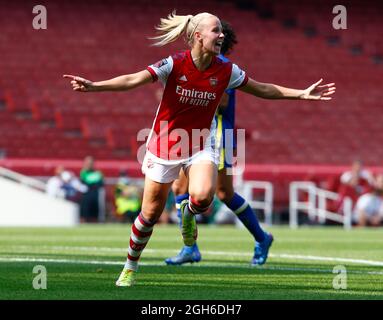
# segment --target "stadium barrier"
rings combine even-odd
[[[351,199],[349,197],[345,197],[343,201],[342,213],[332,212],[327,209],[327,205],[328,201],[335,201],[339,200],[339,194],[326,190],[318,188],[314,183],[305,181],[303,182],[294,182],[290,183],[289,194],[290,201],[289,202],[289,224],[291,228],[298,228],[298,211],[301,210],[307,213],[311,223],[316,221],[323,225],[328,220],[337,222],[343,224],[345,229],[351,229],[352,225],[352,208],[353,204]],[[302,192],[307,194],[307,198],[303,200],[300,200],[300,196]]]
[[[43,227],[47,226],[64,227],[76,226],[79,222],[79,209],[77,204],[66,200],[52,197],[45,193],[45,183],[36,179],[31,178],[1,167],[0,168],[0,193],[1,197],[0,206],[0,226],[30,226]]]
[[[46,189],[46,184],[43,182],[37,179],[32,178],[7,169],[2,167],[0,167],[0,176],[19,183],[23,185],[28,186],[41,191],[45,191]]]
[[[265,219],[265,224],[272,226],[273,194],[273,187],[272,183],[265,181],[249,181],[244,183],[244,187],[243,194],[248,201],[251,207],[255,209],[260,209],[264,211]],[[258,200],[254,199],[253,192],[254,189],[260,189],[264,190],[264,200]]]
[[[268,181],[258,181],[254,180],[246,181],[243,180],[243,175],[237,175],[234,180],[235,188],[248,202],[253,209],[259,209],[264,211],[265,220],[265,224],[271,226],[272,224],[273,205],[274,197],[274,191],[273,184]],[[254,190],[260,190],[264,193],[262,199],[254,198]]]

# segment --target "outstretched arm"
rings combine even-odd
[[[95,82],[82,78],[78,76],[68,75],[63,75],[64,79],[65,78],[71,79],[71,84],[74,91],[86,92],[109,91],[122,91],[129,90],[148,83],[152,81],[152,76],[148,70],[144,70],[137,73],[126,75],[119,76],[115,78],[108,80],[103,81]]]
[[[335,92],[336,88],[334,83],[320,85],[323,79],[320,80],[304,90],[294,89],[284,87],[273,84],[261,83],[249,78],[247,84],[238,89],[244,92],[254,95],[261,98],[270,99],[293,99],[316,100],[329,100],[333,99],[330,96]]]

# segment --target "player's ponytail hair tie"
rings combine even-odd
[[[189,45],[192,45],[193,41],[193,37],[198,27],[205,18],[213,16],[212,14],[208,13],[201,13],[194,16],[192,15],[184,15],[186,16],[176,15],[175,10],[165,18],[161,18],[159,25],[154,28],[161,33],[159,36],[152,37],[149,39],[159,40],[152,45],[157,46],[163,46],[167,44],[175,41],[179,38],[184,34],[186,34],[186,38]]]

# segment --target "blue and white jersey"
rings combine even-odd
[[[225,91],[229,96],[228,106],[222,111],[218,111],[218,113],[222,115],[223,126],[226,128],[230,129],[234,129],[235,125],[235,89],[228,89]],[[219,58],[225,62],[227,62],[230,60],[223,56],[224,55],[219,55]]]
[[[215,117],[217,127],[216,134],[216,147],[219,151],[220,157],[218,168],[218,170],[222,170],[224,168],[231,168],[233,165],[233,151],[236,147],[236,141],[234,133],[235,121],[235,89],[228,89],[224,92],[229,95],[228,103],[227,107],[223,110],[217,110]],[[229,60],[221,54],[218,58],[227,63]]]

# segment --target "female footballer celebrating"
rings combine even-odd
[[[225,90],[217,110],[216,117],[217,126],[216,131],[216,146],[219,156],[217,187],[216,194],[219,200],[223,202],[238,218],[243,224],[255,240],[254,254],[250,265],[262,265],[267,262],[268,253],[273,241],[273,235],[264,231],[260,225],[256,215],[247,201],[240,195],[234,191],[233,181],[233,177],[229,170],[233,165],[233,155],[236,149],[236,140],[234,136],[236,99],[234,89]],[[176,256],[165,259],[165,263],[171,265],[180,265],[186,263],[190,263],[199,262],[202,258],[196,241],[193,246],[184,245],[180,252]],[[178,178],[175,180],[172,186],[172,190],[175,196],[177,215],[181,218],[182,215],[180,211],[182,202],[189,199],[188,188],[188,180],[182,169]],[[225,21],[221,20],[222,30],[224,35],[224,39],[219,57],[225,61],[236,43],[236,34],[230,24]]]
[[[321,80],[304,90],[291,89],[272,84],[260,83],[250,78],[235,64],[218,59],[224,37],[220,20],[210,13],[182,16],[173,14],[162,20],[157,30],[162,34],[155,38],[159,47],[176,40],[184,34],[191,49],[171,56],[156,63],[137,73],[124,75],[105,81],[93,82],[77,76],[63,75],[71,80],[73,90],[83,92],[113,91],[128,90],[159,80],[164,84],[164,91],[147,144],[147,150],[142,168],[145,175],[145,181],[142,210],[132,226],[127,260],[121,274],[116,283],[117,286],[133,286],[140,256],[149,240],[156,222],[162,213],[171,184],[178,176],[181,167],[189,178],[189,202],[182,207],[183,222],[182,233],[185,245],[192,246],[198,238],[194,214],[203,213],[208,209],[215,193],[217,174],[217,155],[214,148],[214,127],[212,123],[217,107],[225,90],[235,88],[258,97],[269,99],[285,99],[330,100],[335,90],[334,84],[320,85]],[[186,136],[191,138],[195,130],[206,132],[202,148],[199,139],[181,139]]]

